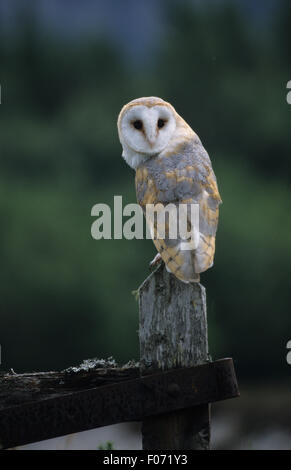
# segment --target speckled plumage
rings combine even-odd
[[[199,204],[199,244],[195,250],[180,250],[181,239],[172,240],[167,236],[163,239],[159,239],[160,228],[157,222],[148,221],[152,226],[155,236],[153,240],[156,247],[167,267],[176,277],[185,282],[194,282],[199,280],[199,274],[212,266],[215,249],[215,238],[218,221],[219,205],[221,201],[210,159],[197,135],[190,127],[176,112],[172,106],[159,98],[152,97],[135,100],[124,107],[119,116],[118,124],[120,139],[122,144],[122,131],[120,123],[124,114],[129,107],[138,106],[143,106],[143,115],[147,116],[144,107],[168,107],[175,120],[175,129],[168,137],[168,141],[162,150],[151,155],[150,151],[144,155],[140,154],[136,168],[136,175],[135,179],[137,199],[145,213],[147,204],[156,204],[160,203],[164,206],[170,203],[178,204]],[[123,146],[125,152],[129,142],[125,142]],[[122,156],[126,158],[130,153]]]

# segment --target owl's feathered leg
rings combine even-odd
[[[158,264],[162,262],[162,258],[160,254],[161,253],[157,253],[157,254],[154,258],[150,263],[149,265],[151,270],[152,269],[158,265]]]

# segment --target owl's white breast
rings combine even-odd
[[[149,158],[151,158],[151,155],[142,154],[134,151],[135,150],[130,149],[126,144],[123,144],[123,149],[122,156],[125,160],[129,166],[135,170],[137,169],[139,165]]]

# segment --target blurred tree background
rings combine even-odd
[[[116,42],[96,33],[70,38],[49,33],[40,27],[34,8],[19,9],[16,28],[8,34],[2,27],[0,38],[1,89],[2,93],[0,139],[0,260],[0,293],[2,369],[13,367],[16,371],[58,369],[80,362],[85,358],[114,356],[119,362],[138,357],[138,306],[132,293],[148,274],[148,264],[156,252],[151,240],[93,240],[90,231],[94,219],[90,215],[92,206],[100,201],[113,207],[113,195],[122,195],[124,204],[135,202],[134,174],[122,159],[116,126],[117,115],[122,105],[135,97],[155,95],[170,101],[199,135],[211,157],[223,201],[217,240],[215,266],[201,277],[207,289],[211,353],[214,358],[233,356],[240,378],[281,377],[291,372],[286,363],[286,343],[291,337],[290,302],[291,252],[290,134],[291,107],[286,102],[286,84],[291,78],[290,64],[291,14],[290,1],[277,2],[277,8],[263,21],[248,18],[237,2],[163,2],[163,30],[147,57],[132,61],[124,55]]]

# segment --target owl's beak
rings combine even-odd
[[[151,134],[147,135],[147,140],[150,146],[152,147],[155,143],[156,139],[156,135],[153,133],[149,133]]]
[[[146,134],[146,138],[149,145],[151,148],[156,143],[157,133],[156,126],[151,123],[148,123],[148,126],[146,123],[146,128],[145,130]]]

